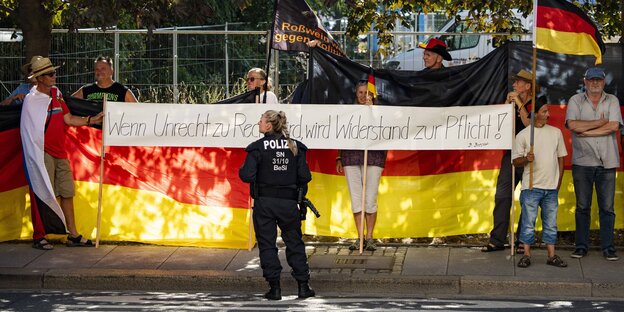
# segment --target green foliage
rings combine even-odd
[[[624,9],[624,2],[621,0],[599,0],[594,4],[587,2],[582,5],[582,8],[592,16],[601,30],[603,37],[622,36],[620,40],[624,40],[624,16],[622,12]]]
[[[488,1],[474,0],[455,1],[451,0],[347,0],[347,14],[349,22],[347,30],[348,34],[353,37],[372,30],[377,31],[381,48],[380,53],[387,54],[393,40],[389,33],[395,29],[396,21],[403,23],[408,21],[408,14],[414,12],[429,13],[439,11],[443,12],[448,16],[454,16],[458,20],[460,11],[468,11],[469,27],[479,32],[517,33],[521,31],[520,26],[512,23],[514,14],[512,10],[519,10],[525,17],[532,13],[533,2],[528,0],[492,0]],[[624,34],[622,11],[622,0],[597,0],[595,1],[583,1],[582,7],[588,14],[594,18],[602,32],[603,36],[607,37]],[[326,0],[326,4],[330,5],[340,2],[335,0]],[[578,5],[579,0],[574,2]]]

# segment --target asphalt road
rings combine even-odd
[[[22,291],[0,291],[0,311],[35,311],[39,312],[48,311],[346,311],[461,311],[536,311],[540,310],[555,311],[624,311],[624,301],[612,300],[583,300],[503,299],[454,298],[448,299],[396,297],[357,297],[351,296],[319,297],[300,300],[293,296],[286,296],[280,301],[268,301],[262,298],[260,294],[233,294],[162,292],[121,292],[99,291],[58,291],[24,290]]]

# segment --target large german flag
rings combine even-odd
[[[605,46],[602,40],[596,24],[578,7],[564,0],[538,0],[536,16],[536,25],[535,40],[537,48],[551,51],[557,53],[579,55],[593,55],[597,58],[595,64],[601,64]]]
[[[247,154],[242,149],[164,147],[111,147],[105,152],[101,239],[107,241],[136,241],[159,244],[237,248],[246,248],[253,237],[250,232],[249,187],[238,178],[238,170]],[[503,151],[390,151],[379,187],[379,207],[375,237],[415,237],[486,233],[491,230],[496,178]],[[508,91],[507,75],[530,66],[532,50],[529,44],[512,42],[474,63],[432,72],[415,72],[376,70],[375,77],[380,105],[402,105],[417,104],[433,106],[449,103],[453,105],[471,105],[494,103]],[[24,171],[19,126],[21,107],[0,107],[0,241],[32,238],[32,230],[28,186]],[[357,237],[345,176],[336,173],[335,162],[336,150],[311,150],[307,156],[313,176],[308,195],[323,216],[319,220],[309,216],[303,230],[306,234],[345,237]],[[94,238],[97,216],[101,131],[93,128],[73,127],[68,131],[67,147],[76,185],[75,209],[78,232]],[[326,53],[315,60],[315,71],[302,94],[326,97],[326,102],[353,104],[355,83],[367,77],[369,68]],[[577,92],[578,78],[594,60],[591,56],[562,57],[541,49],[538,53],[538,81],[546,81],[551,103],[557,103]],[[558,231],[574,231],[575,198],[568,155],[562,188],[559,194]],[[621,65],[622,48],[613,44],[604,56],[604,68],[613,68],[606,91],[615,94],[624,94]],[[549,124],[561,128],[570,154],[570,131],[565,129],[565,105],[551,105]],[[66,101],[73,115],[81,115],[77,109],[91,107],[85,103],[75,103],[67,96]],[[620,168],[617,175],[616,189],[624,190],[624,176]],[[618,190],[615,195],[615,207],[624,205],[624,194]],[[624,228],[624,214],[617,214],[615,228]],[[592,210],[592,220],[598,220],[598,208]],[[598,223],[593,221],[592,228],[598,228]],[[562,69],[570,75],[560,75]]]

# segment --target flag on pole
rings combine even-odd
[[[537,8],[535,16],[535,21],[534,43],[536,48],[547,50],[557,53],[563,54],[584,55],[594,55],[596,59],[595,65],[602,63],[602,55],[606,49],[596,25],[583,10],[569,2],[562,0],[537,0]]]
[[[368,78],[367,89],[372,95],[373,99],[376,99],[377,97],[376,87],[375,78],[373,73],[372,70],[371,70],[368,75]]]
[[[332,36],[323,26],[321,21],[314,12],[304,0],[277,0],[276,7],[274,25],[272,35],[272,48],[278,50],[309,52],[309,48],[306,43],[313,40],[319,40],[317,47],[339,56],[345,56],[337,41]]]

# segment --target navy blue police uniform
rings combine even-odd
[[[292,270],[292,276],[299,282],[307,282],[309,278],[309,268],[304,243],[302,239],[301,223],[297,201],[297,188],[304,188],[304,195],[307,190],[307,183],[311,181],[311,174],[306,159],[306,153],[307,147],[302,143],[292,139],[297,144],[298,152],[296,157],[289,148],[287,140],[281,136],[274,133],[268,133],[262,138],[249,145],[246,149],[248,154],[244,163],[239,172],[239,176],[244,182],[251,183],[250,188],[254,200],[253,219],[263,276],[269,283],[279,281],[282,268],[278,256],[278,250],[276,246],[277,230],[276,223],[281,230],[281,235],[286,247],[286,259]]]

